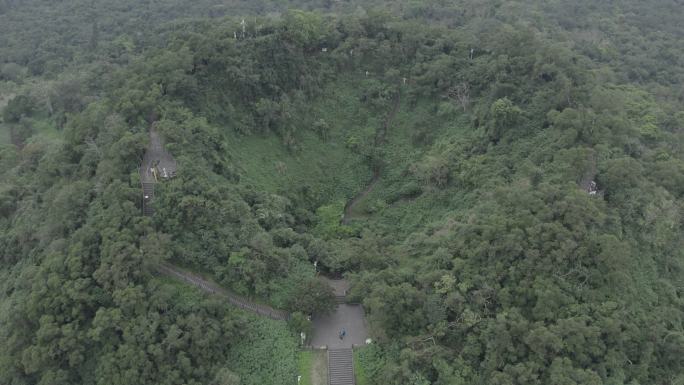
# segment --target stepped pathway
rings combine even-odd
[[[354,385],[355,383],[353,364],[353,352],[351,348],[344,349],[338,349],[328,350],[328,381],[329,385]]]
[[[327,347],[328,379],[328,385],[355,385],[355,379],[353,361],[353,347],[365,344],[368,335],[364,312],[360,305],[343,303],[349,286],[345,280],[326,280],[334,290],[338,305],[336,310],[333,314],[314,318],[313,323],[312,347]],[[274,320],[288,320],[289,314],[285,311],[274,309],[268,306],[254,303],[243,297],[231,292],[200,276],[168,263],[163,263],[158,268],[160,273],[186,282],[195,286],[208,293],[222,297],[233,305],[261,316],[267,317]],[[339,332],[343,329],[347,332],[344,339],[339,339]]]
[[[143,213],[145,216],[149,216],[153,215],[154,211],[151,203],[154,197],[154,183],[148,182],[142,182],[143,196]]]
[[[311,338],[311,345],[315,348],[328,348],[328,385],[354,385],[353,359],[352,347],[365,345],[368,336],[368,330],[362,305],[346,303],[346,295],[350,287],[348,282],[344,280],[334,280],[322,278],[327,284],[333,288],[336,300],[338,304],[334,312],[323,316],[315,316],[312,321],[313,331]],[[339,332],[344,329],[346,333],[344,339],[339,339]]]
[[[343,303],[349,286],[345,280],[325,280],[334,290],[338,305],[335,313],[313,319],[313,328],[312,347],[328,347],[328,385],[355,385],[353,363],[353,346],[363,345],[368,335],[364,312],[360,305]],[[274,309],[268,306],[254,303],[243,297],[231,292],[220,286],[195,274],[168,263],[163,263],[157,268],[161,274],[182,280],[199,288],[205,292],[222,297],[233,305],[256,314],[276,320],[286,320],[290,317],[286,311]],[[343,329],[347,332],[344,339],[339,339],[339,332]]]
[[[165,275],[180,279],[195,286],[208,293],[217,295],[224,298],[233,305],[261,316],[267,317],[276,320],[286,320],[290,317],[286,311],[274,309],[268,306],[254,303],[243,297],[231,292],[220,286],[197,275],[181,269],[170,264],[162,264],[157,268],[161,273]]]
[[[160,136],[155,127],[155,122],[150,126],[149,138],[150,136],[150,143],[145,153],[139,170],[140,174],[143,193],[143,201],[142,205],[143,211],[143,215],[150,216],[154,213],[153,207],[154,189],[154,184],[161,179],[167,179],[173,177],[177,170],[177,165],[175,160],[169,152],[165,150]],[[155,177],[154,169],[157,174]]]
[[[341,349],[345,349],[363,345],[368,337],[368,328],[366,323],[364,311],[361,305],[346,303],[346,295],[350,287],[348,282],[344,280],[335,280],[324,278],[320,278],[333,288],[336,301],[338,304],[336,308],[332,313],[324,315],[314,315],[312,321],[313,331],[310,342],[311,346],[316,348]],[[339,332],[343,329],[347,332],[344,339],[339,339]]]
[[[331,279],[324,277],[320,277],[325,283],[333,289],[333,293],[337,304],[346,304],[346,295],[350,288],[350,284],[346,280],[340,279]]]

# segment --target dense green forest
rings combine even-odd
[[[675,0],[636,1],[439,0],[364,1],[0,0],[0,384],[217,384],[295,384],[298,331],[307,326],[303,315],[327,310],[331,303],[311,264],[317,260],[324,275],[348,277],[353,284],[352,297],[364,305],[375,342],[357,355],[370,384],[559,384],[684,384],[684,33],[681,3]],[[297,314],[288,324],[260,319],[155,273],[164,260],[207,274],[226,288]],[[153,217],[142,216],[139,167],[153,125],[179,164],[178,176],[159,185]]]

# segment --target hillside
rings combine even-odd
[[[346,277],[353,285],[348,297],[364,307],[374,343],[354,353],[358,384],[684,384],[684,95],[681,88],[684,49],[674,3],[655,0],[647,12],[641,3],[500,1],[416,2],[298,2],[226,3],[201,1],[189,12],[185,1],[150,2],[137,10],[125,1],[92,4],[96,23],[71,10],[80,1],[55,3],[36,1],[0,2],[0,19],[27,24],[29,33],[4,34],[0,109],[0,347],[0,384],[295,384],[299,332],[312,328],[307,316],[329,311],[331,298],[317,276]],[[162,262],[203,274],[227,290],[293,314],[287,323],[260,319],[158,273]],[[154,215],[143,216],[139,168],[153,127],[178,163],[178,175],[155,186]],[[44,36],[38,25],[53,12],[46,27],[55,37],[33,52],[23,49]],[[79,26],[68,33],[58,30],[60,16]],[[127,34],[117,28],[119,18],[132,22]],[[651,20],[663,15],[659,30]],[[97,40],[84,43],[97,30]]]

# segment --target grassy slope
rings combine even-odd
[[[435,114],[435,100],[421,100],[414,106],[410,106],[408,102],[403,101],[386,137],[387,143],[383,146],[385,166],[379,182],[359,206],[358,210],[366,213],[365,218],[372,224],[391,224],[394,231],[404,231],[409,232],[444,215],[445,211],[452,209],[454,204],[458,205],[465,200],[465,196],[454,199],[454,195],[462,192],[452,189],[447,196],[440,196],[440,192],[425,186],[409,171],[413,165],[420,162],[435,147],[439,148],[438,142],[460,137],[468,130],[472,129],[466,116],[440,117]],[[423,188],[423,194],[410,198],[396,199],[404,192],[413,187],[419,186]]]
[[[298,375],[301,375],[301,381],[298,385],[327,385],[327,352],[323,350],[304,350],[299,352],[299,360]]]
[[[270,192],[279,193],[292,191],[307,185],[312,194],[322,203],[349,199],[361,189],[370,178],[371,173],[368,165],[361,156],[348,148],[346,144],[349,137],[372,138],[377,120],[372,112],[368,111],[360,102],[357,82],[348,78],[343,78],[327,85],[322,94],[331,96],[317,99],[310,107],[312,112],[307,112],[312,122],[323,118],[331,128],[327,140],[321,140],[311,127],[298,127],[297,140],[301,150],[289,151],[276,136],[246,136],[232,135],[228,144],[228,150],[235,161],[245,182]]]
[[[58,129],[52,121],[45,119],[31,119],[31,123],[33,130],[33,136],[40,136],[46,139],[58,140],[62,139],[62,131]]]
[[[297,371],[298,349],[296,338],[286,327],[285,322],[254,318],[245,334],[246,338],[238,343],[232,351],[229,358],[229,362],[241,379],[241,385],[278,385],[296,382]]]
[[[321,93],[327,97],[317,99],[310,107],[310,120],[324,119],[330,125],[330,134],[327,140],[321,140],[311,127],[299,127],[298,136],[299,151],[290,152],[275,135],[247,136],[232,135],[229,140],[228,149],[242,175],[243,182],[274,193],[285,193],[306,185],[322,205],[349,200],[366,186],[372,176],[369,165],[360,154],[351,150],[346,144],[350,137],[357,138],[362,143],[371,144],[377,129],[381,127],[388,112],[373,110],[360,100],[364,79],[342,75],[339,80],[329,83]],[[411,199],[392,199],[417,182],[414,177],[406,174],[410,167],[421,160],[430,150],[432,143],[451,137],[458,137],[471,128],[466,116],[458,114],[452,117],[435,116],[436,100],[421,100],[414,106],[404,99],[386,135],[387,143],[383,146],[385,165],[381,179],[368,195],[358,205],[356,218],[362,218],[372,223],[386,223],[399,224],[398,228],[408,231],[442,216],[448,207],[447,199],[442,199],[432,191]],[[425,132],[424,139],[417,139],[417,131]]]
[[[368,378],[368,374],[366,370],[366,366],[364,360],[363,348],[358,348],[353,351],[353,361],[355,381],[356,385],[370,385],[370,379]]]
[[[312,385],[311,371],[313,364],[313,358],[314,352],[309,350],[299,351],[298,368],[298,375],[301,376],[301,380],[298,385]]]

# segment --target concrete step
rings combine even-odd
[[[355,381],[354,377],[353,362],[353,354],[352,349],[332,349],[328,351],[328,381],[329,385],[354,385]]]
[[[143,215],[148,216],[153,215],[154,211],[152,204],[154,196],[154,183],[146,182],[142,182],[143,198],[143,204],[142,202],[143,210]]]
[[[146,216],[152,216],[154,213],[154,209],[148,204],[144,206],[143,210],[143,214]]]

